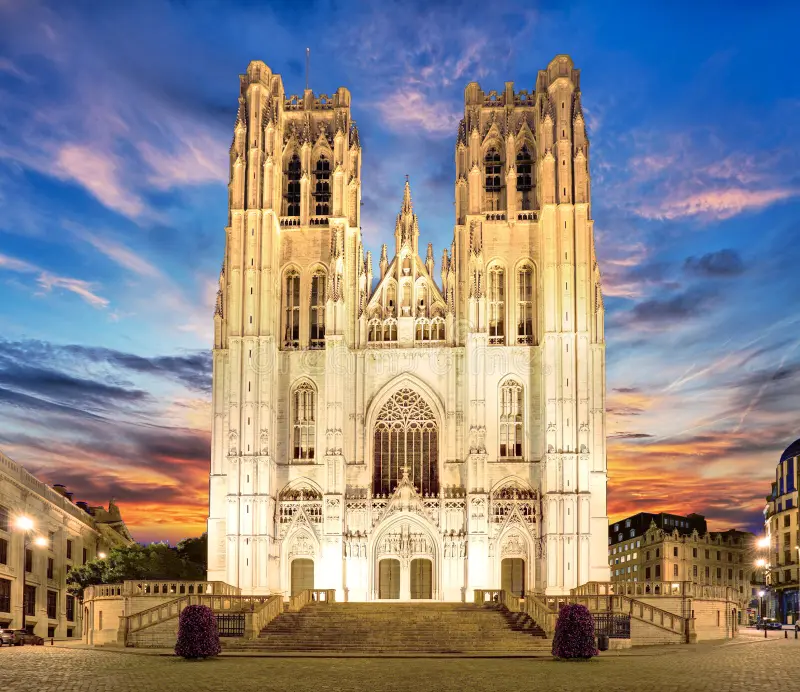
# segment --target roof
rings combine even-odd
[[[790,458],[800,456],[800,439],[797,439],[791,444],[787,447],[781,456],[779,463],[785,461]]]

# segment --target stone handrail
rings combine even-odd
[[[510,591],[498,589],[475,589],[473,600],[476,605],[492,604],[496,604],[504,606],[511,612],[519,612],[522,610],[520,602],[523,600],[516,596]]]
[[[97,598],[114,597],[120,597],[122,594],[123,584],[100,584],[86,587],[84,590],[84,601],[92,600]]]
[[[280,595],[275,595],[270,597],[265,601],[245,615],[245,638],[252,640],[257,639],[261,631],[275,618],[283,612],[283,597]]]
[[[558,613],[550,608],[536,596],[528,594],[525,599],[523,609],[545,633],[548,638],[554,636],[556,622],[558,618]]]
[[[331,589],[306,589],[291,597],[289,601],[289,612],[297,612],[310,603],[315,602],[324,602],[331,603],[335,602],[335,590]]]
[[[624,595],[632,597],[640,596],[644,597],[659,596],[677,596],[697,598],[719,598],[736,602],[739,598],[739,594],[733,587],[721,585],[710,585],[687,581],[655,581],[647,580],[634,582],[630,581],[610,582],[589,582],[571,591],[571,595],[579,596],[596,595],[610,596],[615,595]]]
[[[684,635],[688,632],[687,619],[683,617],[644,602],[624,596],[616,596],[611,599],[618,602],[617,608],[612,612],[621,612],[629,615],[633,618],[649,623],[678,634]]]
[[[199,580],[193,581],[185,580],[125,580],[123,584],[123,595],[137,596],[150,595],[173,595],[177,596],[198,594],[215,595],[236,595],[240,594],[240,589],[223,582]]]

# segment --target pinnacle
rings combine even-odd
[[[410,184],[407,175],[404,190],[403,202],[402,206],[401,213],[406,214],[413,213],[413,209],[411,195]]]

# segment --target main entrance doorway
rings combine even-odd
[[[396,559],[384,559],[379,562],[379,599],[400,599],[400,562]]]
[[[291,596],[294,596],[303,591],[309,589],[314,589],[314,561],[310,559],[302,559],[298,558],[291,561]]]
[[[525,593],[525,561],[521,558],[507,558],[502,560],[501,565],[501,588],[511,593],[516,596],[524,597]]]
[[[427,559],[415,559],[411,561],[410,570],[410,599],[432,599],[432,562]]]

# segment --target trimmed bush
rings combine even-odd
[[[189,605],[180,613],[178,636],[174,653],[187,659],[200,659],[215,656],[221,652],[221,648],[216,619],[211,608],[201,605]]]
[[[598,654],[595,644],[594,623],[592,614],[584,605],[565,605],[561,607],[556,625],[552,648],[552,655],[559,659],[588,659]]]

